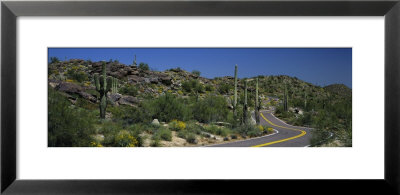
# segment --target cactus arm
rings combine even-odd
[[[105,91],[107,92],[111,90],[112,86],[112,82],[113,78],[111,77],[107,77],[107,80],[105,88],[106,90]]]
[[[96,72],[96,74],[94,74],[94,80],[95,86],[97,91],[100,91],[100,85],[99,76]]]

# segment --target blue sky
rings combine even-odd
[[[148,63],[151,69],[159,71],[179,67],[187,71],[198,70],[201,72],[201,76],[211,78],[222,76],[233,76],[235,63],[238,65],[238,74],[239,78],[250,77],[261,75],[285,75],[294,76],[302,80],[318,85],[323,86],[336,83],[344,84],[351,88],[352,86],[352,48],[49,48],[48,53],[48,58],[53,57],[57,57],[61,60],[77,58],[96,61],[113,59],[125,64],[132,64],[134,56],[136,53],[138,63],[143,62]]]

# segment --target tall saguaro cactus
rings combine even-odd
[[[118,79],[113,77],[112,78],[112,86],[111,93],[116,94],[114,93],[118,93]]]
[[[137,66],[136,55],[135,53],[134,58],[133,65],[136,66]]]
[[[106,74],[106,64],[104,61],[102,64],[102,75],[99,76],[97,73],[94,76],[94,77],[96,88],[100,95],[100,101],[99,105],[100,113],[100,118],[104,119],[105,117],[106,110],[107,104],[107,94],[110,90],[112,86],[112,78],[108,77],[107,79]]]
[[[235,66],[234,77],[234,98],[233,107],[234,115],[236,118],[237,114],[237,89],[238,82],[237,79],[237,72],[238,68],[236,64]]]
[[[285,80],[284,85],[284,100],[283,98],[284,104],[284,111],[288,111],[288,100],[287,85]]]
[[[304,103],[304,108],[306,111],[307,107],[307,92],[305,92]]]
[[[246,126],[247,122],[247,109],[248,111],[247,102],[247,78],[244,82],[245,89],[244,90],[244,99],[243,114],[243,122]]]
[[[260,107],[261,107],[259,103],[258,90],[258,83],[259,79],[257,77],[256,79],[256,84],[255,99],[255,114],[256,124],[259,125],[260,123],[260,118],[259,113]]]

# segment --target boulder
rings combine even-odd
[[[119,101],[122,96],[122,95],[117,93],[113,94],[110,94],[109,92],[108,97],[108,98],[113,105],[119,104],[117,102]]]
[[[55,88],[56,90],[69,94],[69,95],[76,94],[85,99],[95,103],[97,100],[97,98],[90,94],[85,92],[83,87],[80,86],[76,84],[67,82],[60,82]]]
[[[153,125],[159,126],[160,124],[158,120],[159,119],[155,119],[150,123]]]
[[[55,88],[61,83],[61,81],[54,79],[50,79],[49,78],[48,83],[50,86],[50,87]]]
[[[125,105],[134,106],[138,104],[139,104],[139,100],[135,97],[126,95],[122,95],[120,99],[119,98],[118,103],[121,105]]]
[[[164,77],[160,77],[160,81],[164,84],[167,85],[171,85],[172,83],[172,78],[169,76],[162,76]]]
[[[144,79],[136,75],[128,75],[127,80],[128,78],[128,83],[138,83],[142,81]]]
[[[158,84],[159,80],[158,81],[158,77],[150,77],[149,79],[150,83],[157,84]]]

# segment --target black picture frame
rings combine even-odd
[[[6,194],[260,194],[276,193],[283,194],[295,194],[299,193],[316,194],[348,194],[359,193],[400,194],[400,189],[400,146],[399,142],[400,116],[400,7],[399,0],[345,0],[337,1],[315,0],[293,0],[225,1],[221,0],[207,1],[174,0],[170,1],[143,1],[1,1],[1,8],[1,174],[1,193]],[[16,21],[18,16],[385,16],[385,153],[385,174],[383,180],[22,180],[16,179],[16,122],[17,78],[16,53],[17,49],[16,36],[17,30]],[[245,167],[235,171],[245,171]]]

